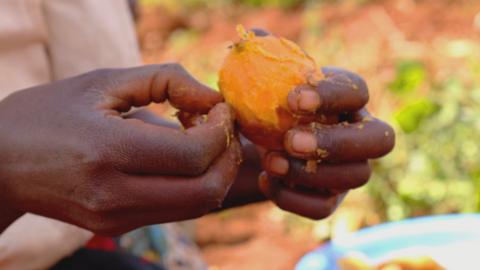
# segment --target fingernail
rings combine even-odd
[[[295,152],[304,153],[311,153],[316,151],[317,147],[317,141],[314,135],[310,133],[304,132],[296,132],[293,136],[291,140],[291,144],[292,148]]]
[[[278,155],[273,155],[269,158],[269,162],[268,167],[270,172],[279,175],[285,175],[288,173],[289,167],[289,161],[284,158]]]
[[[320,104],[320,99],[319,94],[315,92],[310,90],[302,90],[298,95],[297,103],[298,105],[299,110],[304,111],[313,112],[317,110],[319,108]]]

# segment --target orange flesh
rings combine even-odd
[[[308,78],[312,77],[316,79],[321,77],[312,58],[305,54],[301,48],[291,41],[273,36],[258,37],[252,32],[247,32],[241,27],[237,27],[241,40],[233,46],[226,58],[220,71],[219,87],[226,100],[236,111],[238,120],[245,135],[255,143],[271,148],[281,148],[281,136],[289,129],[298,123],[298,118],[289,112],[287,101],[288,94],[297,86],[308,83]],[[272,140],[267,140],[263,137],[271,135]]]

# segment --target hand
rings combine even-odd
[[[239,167],[237,177],[229,190],[221,206],[212,210],[219,211],[230,208],[267,200],[259,189],[258,184],[258,176],[262,170],[261,161],[257,147],[243,136],[239,136],[241,142],[242,162]],[[137,110],[124,116],[128,118],[137,119],[150,124],[178,129],[183,128],[176,123],[167,120],[147,108],[145,109]],[[184,127],[190,127],[197,125],[203,121],[204,117],[196,117],[198,116],[180,112],[178,115]]]
[[[286,133],[284,141],[286,152],[267,152],[263,158],[265,171],[260,175],[260,187],[264,194],[281,208],[313,219],[321,219],[330,215],[335,209],[344,197],[347,191],[365,184],[368,180],[371,172],[367,160],[380,157],[391,151],[394,145],[394,130],[385,123],[370,116],[364,107],[368,100],[368,90],[364,81],[358,76],[345,70],[334,68],[322,68],[325,78],[314,87],[308,85],[300,86],[289,94],[289,106],[292,111],[303,116],[308,115],[321,120],[326,115],[334,115],[339,117],[341,123],[327,125],[312,123],[296,127]]]
[[[103,69],[61,81],[20,91],[0,101],[0,212],[9,214],[0,216],[0,232],[21,213],[30,212],[71,223],[100,234],[118,234],[143,225],[195,218],[220,205],[236,174],[240,156],[239,143],[233,136],[233,115],[228,106],[218,103],[222,101],[221,96],[195,80],[178,64],[165,64],[126,69]],[[130,110],[134,106],[143,106],[153,102],[161,102],[168,100],[175,107],[191,113],[208,113],[208,120],[202,124],[183,131],[149,124],[136,119],[124,119],[122,113]]]

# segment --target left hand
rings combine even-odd
[[[301,86],[292,91],[289,97],[289,106],[292,111],[300,115],[340,115],[340,123],[331,125],[324,125],[316,123],[296,127],[287,132],[284,139],[285,152],[268,152],[262,157],[265,171],[260,174],[260,188],[265,195],[282,209],[313,219],[322,219],[330,215],[342,200],[348,190],[364,185],[369,179],[371,171],[367,160],[381,157],[393,149],[395,135],[393,129],[385,123],[371,116],[364,108],[368,100],[368,90],[364,80],[357,75],[341,69],[333,68],[322,68],[325,78],[319,81],[317,87],[307,86]]]

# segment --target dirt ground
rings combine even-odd
[[[347,4],[335,5],[327,5],[316,14],[321,20],[325,38],[339,36],[347,44],[376,40],[380,43],[385,42],[395,42],[396,38],[416,43],[431,43],[440,38],[462,38],[480,35],[480,1],[422,1],[401,0],[397,1],[372,1],[368,4],[359,6]],[[276,215],[272,204],[264,203],[201,218],[197,223],[197,241],[206,260],[212,269],[228,270],[232,269],[292,269],[301,256],[321,244],[309,231],[291,231],[283,218]],[[183,61],[186,57],[194,59],[205,52],[211,53],[213,47],[223,46],[235,37],[235,25],[241,23],[247,26],[256,26],[267,29],[279,35],[295,40],[301,37],[303,27],[302,18],[304,11],[299,9],[287,11],[274,9],[232,11],[218,10],[196,11],[189,14],[173,14],[161,9],[142,9],[138,27],[144,60],[148,63],[156,63],[166,61]],[[171,47],[166,41],[175,30],[188,28],[197,29],[200,33],[194,44],[187,44],[181,51]]]
[[[218,215],[212,215],[202,218],[197,223],[197,242],[202,250],[204,257],[212,269],[232,270],[237,269],[249,269],[254,270],[267,269],[290,270],[304,253],[312,249],[318,245],[309,234],[294,234],[288,230],[284,223],[276,221],[270,213],[273,206],[268,203],[264,203],[246,207],[233,211],[226,216]]]

